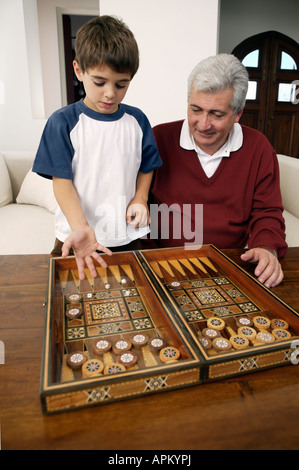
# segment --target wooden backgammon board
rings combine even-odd
[[[205,245],[198,249],[175,248],[118,253],[114,253],[111,257],[104,255],[109,268],[97,267],[98,276],[92,279],[86,269],[86,280],[80,282],[74,257],[50,258],[41,380],[41,396],[43,412],[48,414],[92,406],[193,385],[291,363],[292,342],[299,337],[299,322],[298,313],[274,295],[212,245]]]

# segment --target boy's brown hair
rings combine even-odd
[[[120,20],[112,16],[105,15],[91,19],[78,30],[75,43],[75,59],[78,63],[83,73],[89,69],[98,66],[106,65],[118,73],[130,73],[132,78],[138,70],[139,64],[139,55],[138,46],[133,34],[125,24]]]

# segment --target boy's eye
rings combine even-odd
[[[99,87],[101,87],[105,85],[105,82],[95,82],[94,80],[94,84]],[[126,85],[121,85],[116,83],[115,86],[117,89],[121,89],[125,88]]]

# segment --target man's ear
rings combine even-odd
[[[243,109],[241,109],[235,116],[235,123],[238,123],[243,113]]]
[[[78,79],[78,80],[82,82],[83,80],[83,72],[82,72],[80,67],[77,61],[75,59],[73,62],[74,73],[75,71],[76,76]]]

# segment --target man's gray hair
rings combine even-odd
[[[217,93],[225,90],[229,88],[233,89],[234,95],[231,106],[236,115],[245,105],[248,87],[248,73],[245,67],[234,55],[228,54],[219,54],[215,56],[209,57],[197,64],[191,73],[188,80],[188,100],[193,86],[195,91],[199,91]]]

